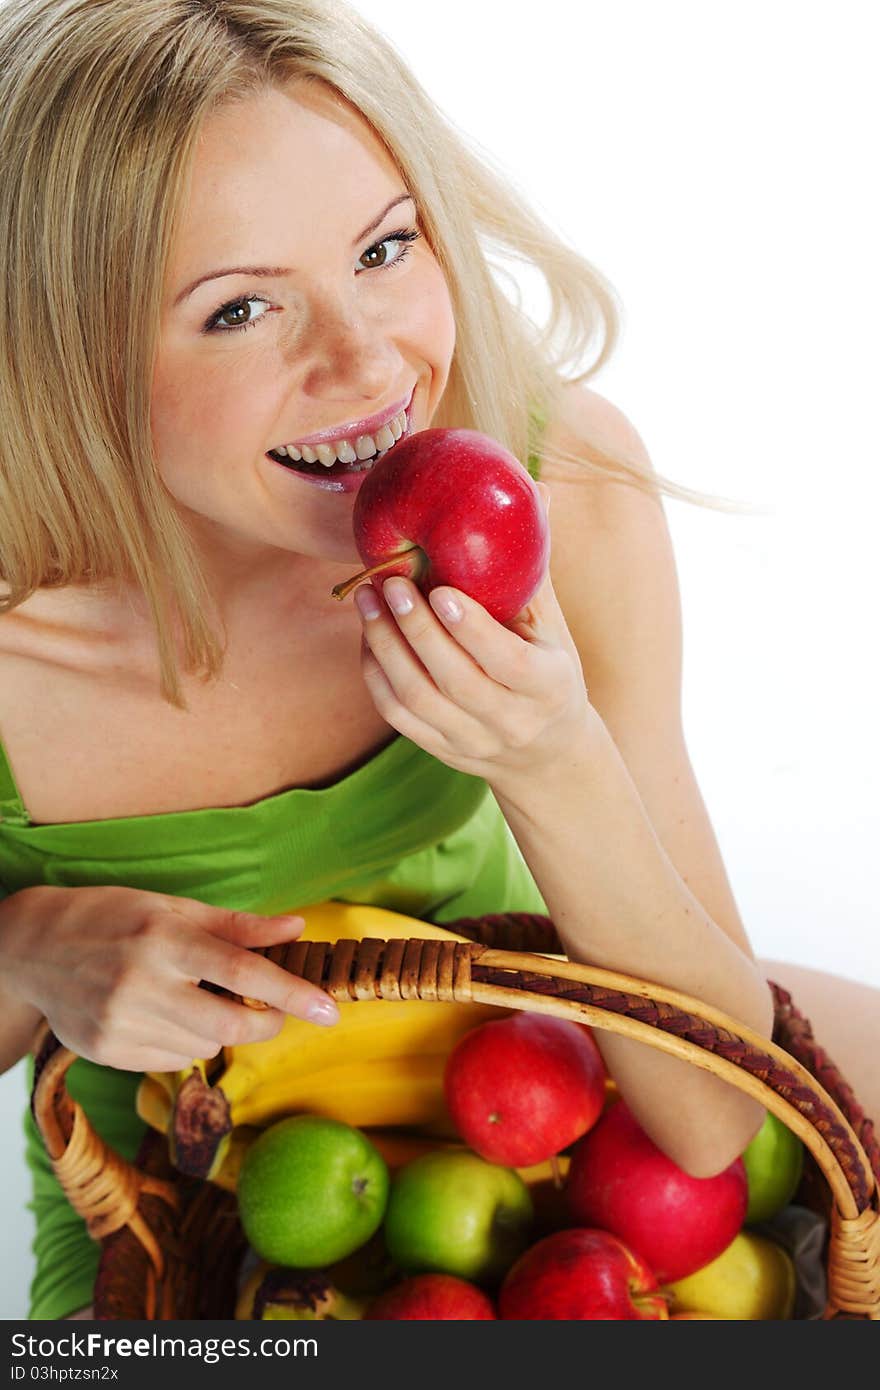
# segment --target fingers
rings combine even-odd
[[[338,1010],[333,1000],[316,986],[293,975],[259,955],[219,939],[210,942],[197,942],[190,956],[192,973],[198,978],[220,986],[232,994],[250,998],[269,1005],[268,1010],[255,1009],[207,994],[199,1006],[205,1016],[219,1021],[225,1027],[248,1028],[248,1041],[256,1035],[252,1032],[270,1021],[270,1010],[278,1010],[321,1025],[330,1025],[338,1021]],[[245,1040],[238,1036],[227,1044]]]
[[[175,1072],[183,1070],[190,1066],[196,1057],[207,1058],[215,1055],[220,1049],[216,1046],[213,1050],[182,1053],[164,1051],[159,1049],[144,1049],[138,1059],[137,1068],[131,1068],[145,1072]]]
[[[409,739],[441,759],[446,758],[451,750],[448,738],[449,722],[442,706],[433,716],[433,723],[429,723],[418,716],[405,700],[422,704],[419,694],[437,702],[440,698],[431,685],[429,675],[422,669],[419,678],[420,693],[403,683],[407,696],[402,698],[361,636],[362,675],[377,710],[388,724]]]
[[[300,915],[284,915],[271,917],[244,911],[227,910],[193,902],[194,913],[175,905],[175,909],[217,938],[236,943],[246,948],[268,946],[298,939],[305,927],[305,919]]]
[[[386,582],[383,593],[390,596],[385,613],[364,624],[370,646],[387,671],[394,689],[399,689],[390,662],[400,667],[400,653],[408,648],[428,671],[438,688],[459,706],[479,718],[499,695],[487,682],[485,677],[513,692],[528,696],[540,693],[546,681],[538,651],[527,641],[527,629],[517,633],[493,619],[486,609],[461,590],[442,585],[431,591],[428,602],[411,582],[398,577]],[[412,606],[406,613],[393,611],[390,594],[405,592]],[[461,614],[456,617],[448,607],[452,600]]]
[[[445,697],[463,709],[471,709],[480,699],[480,687],[485,685],[485,676],[466,653],[443,631],[421,594],[404,579],[386,582],[381,600],[370,583],[362,585],[355,591],[355,602],[361,616],[364,642],[375,659],[376,665],[401,704],[436,728],[443,727]],[[411,612],[394,614],[391,605],[398,601],[398,595],[411,605]],[[365,677],[369,684],[375,674],[367,663]]]
[[[148,1050],[152,1052],[162,1052],[167,1050],[171,1054],[185,1059],[173,1068],[153,1066],[149,1067],[143,1066],[142,1070],[179,1070],[188,1065],[196,1058],[210,1058],[217,1055],[223,1045],[210,1028],[204,1029],[201,1022],[194,1022],[191,1028],[162,1027],[161,1043]]]
[[[280,1025],[270,1011],[293,1015],[327,1027],[338,1021],[338,1008],[325,992],[260,956],[253,948],[297,940],[306,925],[302,915],[288,915],[270,918],[242,911],[226,911],[187,899],[169,899],[169,906],[178,915],[203,930],[192,935],[186,951],[186,972],[194,984],[204,981],[269,1007],[263,1010],[205,994],[196,1005],[202,1018],[211,1020],[210,1036],[223,1036],[225,1045],[274,1036]]]
[[[211,1051],[192,1054],[200,1056],[214,1055],[220,1046],[233,1046],[270,1040],[278,1035],[288,1014],[277,1008],[253,1008],[234,999],[229,999],[203,988],[193,989],[194,1000],[187,1007],[192,1030],[210,1040]],[[326,995],[321,994],[321,999],[327,999]]]
[[[369,617],[362,606],[366,592],[375,593],[371,585],[362,585],[354,595],[361,615],[365,640],[399,699],[410,709],[418,702],[417,712],[431,724],[442,727],[443,702],[437,698],[437,692],[459,708],[480,718],[498,694],[490,682],[507,673],[509,664],[503,660],[502,648],[512,649],[512,644],[523,642],[494,621],[485,610],[457,590],[445,588],[432,591],[430,605],[414,584],[397,576],[383,587],[384,605],[377,596]],[[462,609],[462,619],[456,620],[439,612],[444,597],[453,597]],[[479,611],[482,623],[474,617]]]

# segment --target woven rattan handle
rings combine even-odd
[[[880,1319],[880,1215],[877,1196],[880,1165],[873,1128],[846,1087],[835,1099],[808,1069],[811,1057],[801,1028],[801,1059],[780,1045],[793,1018],[809,1028],[792,1007],[790,997],[775,985],[776,1041],[770,1042],[730,1017],[690,996],[632,977],[532,952],[557,952],[559,944],[548,918],[509,913],[445,924],[450,931],[482,941],[376,939],[286,943],[259,951],[283,968],[322,987],[338,1000],[404,999],[471,1001],[550,1014],[630,1037],[697,1065],[753,1096],[800,1137],[826,1180],[832,1195],[828,1282],[829,1316],[839,1312]],[[136,1232],[138,1192],[165,1200],[172,1211],[177,1193],[119,1159],[94,1134],[82,1110],[68,1095],[63,1076],[75,1057],[47,1031],[37,1059],[32,1108],[60,1182],[96,1239],[127,1222]],[[484,943],[499,940],[515,944],[519,951]],[[161,1279],[161,1253],[149,1252]],[[114,1211],[113,1193],[122,1194]]]

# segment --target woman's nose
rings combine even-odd
[[[324,307],[315,310],[305,347],[306,363],[302,386],[306,394],[352,400],[358,397],[367,399],[382,398],[400,379],[400,357],[388,333],[387,325],[368,317],[356,306],[328,306],[325,301]]]

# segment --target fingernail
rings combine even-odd
[[[377,618],[381,612],[381,606],[371,584],[363,584],[355,590],[355,602],[363,618],[370,620]]]
[[[438,615],[450,622],[457,622],[463,617],[463,610],[460,604],[451,594],[439,588],[430,592],[429,599],[430,603]]]
[[[404,581],[397,579],[392,579],[385,582],[383,586],[383,593],[392,611],[402,616],[412,611],[414,605]]]
[[[339,1021],[339,1011],[337,1006],[331,998],[325,997],[316,1000],[309,1006],[306,1016],[309,1021],[321,1026],[331,1026]]]

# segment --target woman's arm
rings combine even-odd
[[[592,735],[571,750],[570,758],[517,788],[493,788],[502,811],[531,870],[570,958],[668,986],[715,1006],[768,1039],[772,1030],[772,998],[753,960],[730,939],[691,892],[661,844],[633,780],[604,723],[597,719]],[[765,1113],[758,1103],[700,1068],[632,1040],[596,1029],[595,1038],[622,1095],[643,1127],[671,1158],[693,1176],[708,1177],[722,1170],[741,1153],[760,1126]]]
[[[595,720],[564,765],[548,767],[521,785],[497,783],[492,787],[572,958],[665,984],[712,1004],[769,1038],[773,1020],[772,996],[754,958],[731,891],[718,846],[689,761],[681,725],[681,627],[679,595],[668,528],[659,502],[628,486],[594,480],[550,483],[551,581],[579,655]],[[718,1171],[742,1151],[761,1123],[763,1111],[758,1103],[700,1069],[628,1039],[597,1030],[597,1040],[621,1090],[645,1129],[682,1167],[700,1177]],[[589,439],[634,450],[648,463],[644,449],[625,417],[592,391],[572,387],[568,392],[565,415],[553,428],[560,443],[586,451]]]

